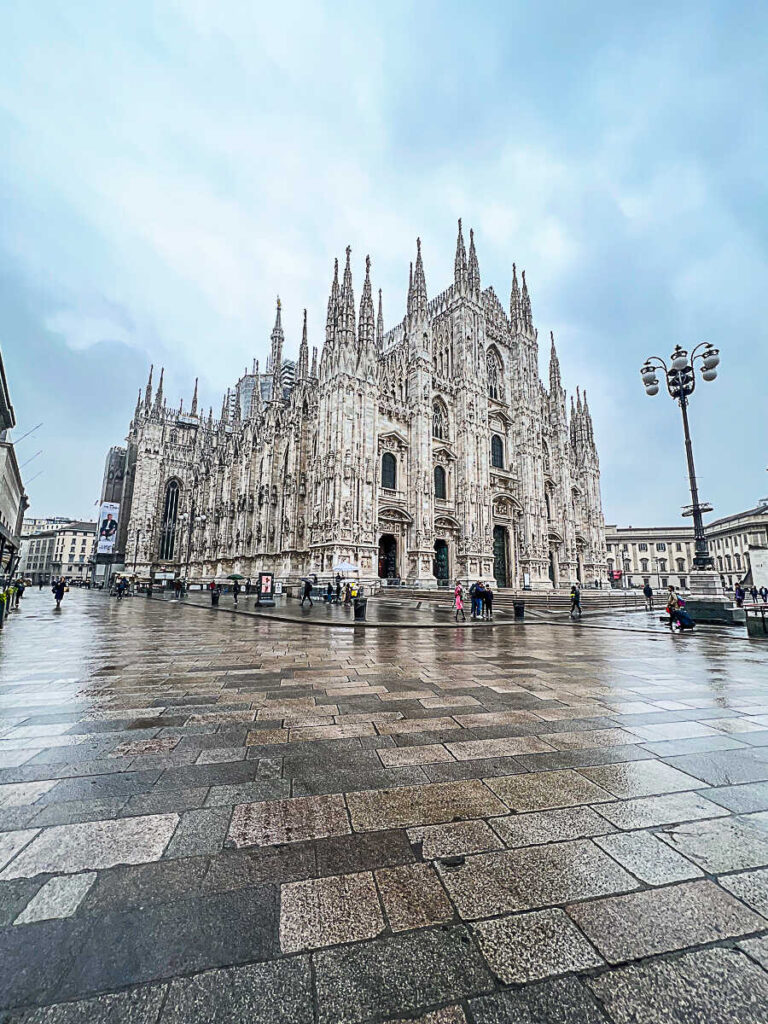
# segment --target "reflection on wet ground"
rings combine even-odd
[[[122,601],[74,590],[55,613],[49,592],[28,592],[0,636],[0,1020],[47,1022],[386,1022],[489,1024],[496,1022],[765,1022],[768,988],[768,664],[765,648],[722,630],[672,637],[649,616],[455,630],[329,629],[140,598]],[[316,607],[309,615],[350,613]]]

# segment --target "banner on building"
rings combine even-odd
[[[99,515],[99,525],[97,539],[97,554],[112,554],[117,540],[119,509],[119,503],[109,502],[102,502]]]

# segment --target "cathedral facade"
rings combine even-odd
[[[358,565],[361,579],[397,580],[419,587],[445,585],[454,580],[493,579],[499,587],[548,587],[605,578],[606,558],[598,458],[586,394],[571,399],[569,416],[553,339],[547,389],[539,378],[538,343],[525,276],[513,270],[510,303],[505,309],[492,288],[482,288],[473,234],[467,250],[459,221],[453,283],[430,299],[419,241],[411,271],[405,317],[385,332],[380,291],[376,310],[368,258],[360,302],[356,307],[349,248],[340,281],[337,261],[328,302],[324,345],[310,357],[306,312],[296,363],[284,358],[284,333],[279,298],[266,373],[255,364],[225,397],[219,417],[198,410],[197,383],[189,411],[167,407],[162,380],[141,392],[128,433],[119,546],[128,569],[144,575],[164,570],[195,580],[270,570],[282,579],[328,574],[342,561]]]

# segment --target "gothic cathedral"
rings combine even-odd
[[[460,221],[453,284],[429,299],[420,242],[411,272],[405,317],[385,332],[380,291],[376,315],[368,258],[359,309],[355,305],[349,247],[341,283],[336,262],[327,311],[325,344],[309,358],[306,311],[297,361],[285,359],[280,300],[265,374],[255,365],[225,397],[219,419],[198,412],[197,385],[189,412],[166,406],[162,377],[153,395],[152,375],[130,424],[121,510],[121,548],[127,565],[144,575],[165,569],[195,580],[272,570],[282,579],[328,574],[342,560],[359,566],[361,580],[381,578],[423,588],[481,578],[503,587],[549,587],[605,578],[606,561],[598,459],[586,394],[571,399],[569,416],[553,339],[547,390],[538,376],[538,342],[525,275],[520,284],[514,265],[509,309],[505,310],[491,286],[483,290],[472,231],[467,254]]]

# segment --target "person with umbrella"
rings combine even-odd
[[[303,607],[305,600],[309,600],[309,606],[313,608],[312,593],[313,582],[316,582],[317,578],[315,575],[314,580],[308,577],[302,579],[303,584],[304,584],[300,607]]]
[[[226,578],[233,580],[233,598],[234,606],[237,607],[238,603],[238,596],[241,591],[240,580],[244,578],[241,574],[233,573]]]

